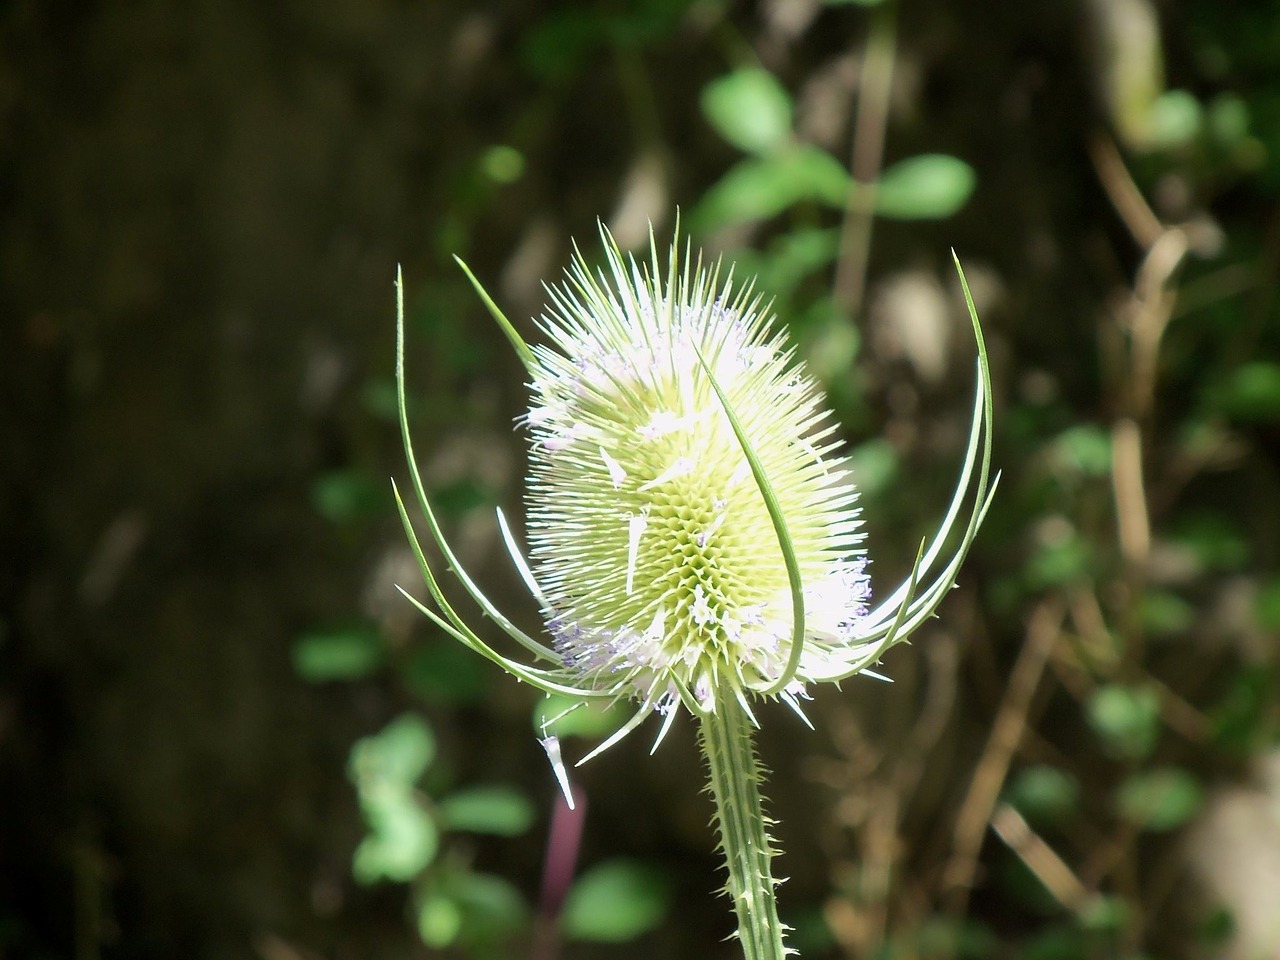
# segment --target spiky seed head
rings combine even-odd
[[[855,487],[841,457],[822,391],[806,373],[764,303],[700,261],[680,267],[675,247],[663,272],[655,255],[646,267],[623,255],[606,236],[607,269],[593,273],[579,253],[563,286],[548,289],[550,304],[539,321],[548,343],[533,348],[530,475],[527,491],[528,537],[533,573],[543,595],[549,631],[565,666],[594,690],[608,690],[665,711],[681,698],[714,711],[716,690],[733,689],[739,697],[773,687],[788,663],[793,631],[793,598],[775,526],[726,408],[732,409],[771,485],[786,524],[803,585],[805,644],[797,673],[785,692],[802,694],[809,668],[855,638],[870,596]]]

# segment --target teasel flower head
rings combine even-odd
[[[635,708],[630,720],[583,760],[611,745],[653,713],[663,716],[659,742],[682,707],[700,719],[721,711],[743,711],[753,726],[755,701],[780,698],[798,712],[811,686],[867,672],[891,646],[907,639],[935,610],[951,587],[991,499],[991,394],[985,349],[965,284],[980,358],[970,437],[952,501],[937,532],[924,540],[909,579],[873,603],[856,489],[821,388],[807,373],[763,298],[716,264],[708,265],[674,241],[664,257],[652,238],[646,262],[624,255],[603,228],[605,267],[594,272],[579,252],[560,287],[548,287],[549,305],[538,321],[539,343],[529,346],[468,270],[461,265],[527,369],[532,398],[524,423],[530,442],[525,553],[500,510],[497,520],[513,560],[543,614],[546,638],[530,637],[494,606],[459,562],[444,536],[414,460],[405,410],[402,286],[397,371],[402,430],[414,491],[434,541],[472,599],[532,660],[500,653],[446,600],[397,491],[401,517],[435,606],[414,601],[441,629],[526,682],[574,701],[630,701]],[[543,741],[564,784],[557,742]]]

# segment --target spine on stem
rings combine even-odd
[[[724,890],[732,898],[738,925],[738,936],[746,960],[780,960],[790,952],[783,944],[784,928],[778,917],[775,882],[771,870],[771,859],[777,854],[767,830],[771,821],[764,815],[760,787],[765,772],[756,755],[752,725],[730,691],[723,691],[729,695],[719,698],[717,711],[701,718],[700,743],[709,767],[709,790],[715,802],[720,849],[725,858],[729,878]]]

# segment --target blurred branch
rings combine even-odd
[[[1042,600],[1032,613],[1023,645],[1016,662],[986,745],[977,765],[967,794],[957,816],[952,857],[943,874],[944,893],[950,913],[956,917],[964,915],[976,874],[979,853],[1013,757],[1027,728],[1030,704],[1061,633],[1065,610],[1061,598],[1054,596]]]
[[[992,829],[1037,878],[1049,893],[1064,907],[1074,912],[1080,911],[1091,897],[1091,892],[1079,879],[1066,863],[1030,826],[1018,811],[1007,803],[1000,803],[991,820]]]
[[[851,170],[853,182],[850,189],[841,232],[840,248],[833,285],[833,296],[837,305],[852,319],[860,312],[863,303],[875,206],[876,183],[882,164],[896,54],[896,1],[888,0],[872,10],[869,35],[860,73],[852,149]]]
[[[1088,141],[1089,153],[1099,180],[1116,210],[1139,245],[1145,250],[1152,246],[1163,230],[1162,225],[1142,195],[1128,171],[1113,139],[1101,132]]]

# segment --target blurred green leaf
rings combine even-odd
[[[1241,365],[1235,370],[1225,386],[1216,396],[1216,405],[1227,417],[1237,422],[1255,424],[1280,422],[1280,363],[1265,361],[1255,361]]]
[[[351,780],[362,790],[387,782],[403,787],[412,786],[425,771],[435,756],[435,739],[431,729],[422,718],[414,714],[403,714],[378,733],[361,739],[352,747],[348,769]]]
[[[1207,119],[1207,126],[1211,135],[1223,148],[1232,148],[1249,135],[1249,109],[1244,99],[1235,93],[1227,92],[1219,95],[1210,103]]]
[[[462,921],[457,940],[470,945],[491,945],[510,939],[527,926],[529,910],[518,890],[509,882],[498,876],[471,871],[450,875],[448,892],[460,908]]]
[[[1280,577],[1274,577],[1259,587],[1257,598],[1255,604],[1255,613],[1259,625],[1264,629],[1272,631],[1280,631]]]
[[[383,515],[389,502],[390,494],[385,479],[376,479],[354,468],[329,472],[318,477],[312,485],[312,502],[317,512],[332,522],[339,523]]]
[[[973,192],[977,176],[968,164],[953,156],[942,154],[924,154],[900,161],[885,170],[878,181],[876,197],[876,211],[881,216],[902,220],[939,219],[951,216],[964,206]]]
[[[1139,607],[1142,623],[1150,634],[1160,637],[1167,637],[1186,633],[1194,623],[1196,614],[1195,607],[1182,597],[1170,591],[1153,589],[1147,592],[1140,600]]]
[[[498,184],[509,184],[521,179],[525,170],[525,158],[521,152],[510,146],[501,144],[490,147],[481,155],[480,166],[486,177]]]
[[[1018,960],[1092,960],[1094,953],[1084,932],[1073,926],[1054,926],[1032,935],[1017,951]]]
[[[299,675],[312,683],[336,680],[351,680],[367,676],[376,671],[385,661],[385,648],[381,638],[375,630],[367,627],[350,627],[308,634],[296,641],[292,650],[293,665]]]
[[[1158,695],[1153,689],[1110,684],[1098,688],[1088,703],[1086,711],[1089,723],[1102,742],[1107,752],[1114,756],[1130,759],[1141,759],[1150,755],[1159,741],[1161,729]]]
[[[401,676],[408,689],[428,703],[450,706],[475,703],[483,698],[488,687],[489,677],[485,661],[449,638],[427,644],[413,654],[403,668]]]
[[[775,151],[786,144],[791,136],[792,104],[790,95],[772,74],[764,69],[751,67],[736,70],[707,84],[702,91],[701,104],[704,115],[721,136],[735,146],[749,153],[763,154]]]
[[[456,517],[479,508],[491,506],[495,500],[489,490],[473,477],[465,476],[455,481],[441,486],[431,491],[433,505],[443,516]]]
[[[780,236],[770,245],[768,255],[762,258],[759,269],[753,271],[759,278],[759,288],[776,297],[788,296],[804,280],[833,263],[838,253],[840,232],[836,229],[820,228],[798,228]]]
[[[1159,95],[1151,104],[1147,122],[1148,145],[1155,148],[1172,148],[1187,144],[1199,135],[1203,122],[1203,108],[1197,99],[1186,90],[1170,90]]]
[[[866,7],[878,6],[886,1],[884,0],[822,0],[823,4],[829,6],[849,6],[854,5]]]
[[[811,201],[842,208],[852,181],[845,168],[831,155],[815,147],[798,143],[768,157],[753,157],[739,162],[708,190],[691,214],[691,225],[695,230],[708,231],[731,225],[771,218],[799,202]]]
[[[1199,512],[1178,518],[1173,524],[1170,537],[1190,550],[1203,570],[1210,571],[1235,571],[1245,567],[1249,558],[1249,547],[1237,524],[1223,514],[1214,512]]]
[[[1006,798],[1029,822],[1038,827],[1054,824],[1059,824],[1080,811],[1080,785],[1072,774],[1054,767],[1040,765],[1027,768],[1018,772],[1006,789]]]
[[[362,806],[370,831],[356,849],[353,860],[353,875],[360,884],[370,884],[382,878],[401,883],[413,879],[433,860],[438,848],[438,831],[430,816],[401,787],[365,789],[362,793]]]
[[[1103,428],[1094,424],[1080,424],[1061,433],[1051,444],[1055,460],[1069,471],[1090,477],[1108,476],[1111,468],[1111,441],[1109,433]]]
[[[849,469],[863,496],[874,498],[896,481],[900,467],[900,458],[896,448],[892,442],[882,437],[859,444],[850,451],[848,458]]]
[[[1116,797],[1117,809],[1121,816],[1138,826],[1151,831],[1166,831],[1183,825],[1197,813],[1203,804],[1203,790],[1193,776],[1185,770],[1174,768],[1163,768],[1134,774],[1121,784]]]
[[[444,829],[504,836],[514,836],[524,833],[534,821],[535,812],[527,798],[513,788],[501,786],[480,786],[458,791],[440,801],[438,808]]]
[[[1265,746],[1270,738],[1271,723],[1267,716],[1280,698],[1272,668],[1264,664],[1240,667],[1220,700],[1211,711],[1214,742],[1220,750],[1226,750],[1237,756],[1245,756]]]
[[[455,900],[450,896],[441,892],[433,891],[423,899],[418,909],[418,929],[420,938],[426,946],[438,949],[447,947],[454,943],[461,929],[463,919],[461,909]]]
[[[395,422],[398,414],[398,400],[394,380],[383,376],[366,381],[360,391],[361,409],[372,417],[388,422]]]
[[[1062,537],[1038,544],[1023,570],[1029,586],[1035,589],[1060,586],[1082,581],[1087,581],[1099,573],[1093,544],[1081,537],[1075,529],[1069,529]]]
[[[564,934],[570,939],[612,943],[628,942],[658,925],[668,909],[671,897],[670,885],[665,875],[654,867],[630,860],[618,859],[599,864],[586,872],[573,884],[566,898],[562,918]]]
[[[1132,908],[1126,900],[1119,896],[1107,895],[1098,895],[1091,898],[1080,910],[1078,915],[1082,926],[1087,930],[1108,932],[1121,930],[1129,923],[1132,916]]]

